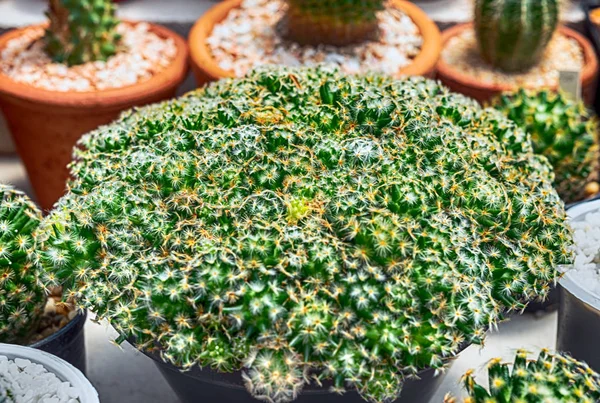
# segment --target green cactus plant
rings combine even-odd
[[[467,372],[462,379],[469,396],[463,401],[467,403],[545,403],[549,402],[572,403],[595,403],[600,401],[600,376],[586,364],[578,361],[566,355],[552,353],[543,349],[536,360],[528,360],[528,351],[518,350],[512,368],[506,363],[502,363],[502,359],[498,358],[491,360],[488,365],[489,383],[489,389],[476,383],[472,370]],[[449,395],[445,399],[445,403],[455,403],[456,399]]]
[[[323,44],[340,46],[363,42],[376,37],[378,32],[378,25],[377,12],[384,9],[386,0],[329,0],[325,2],[320,0],[287,0],[288,6],[286,14],[282,22],[283,33],[288,39],[301,44],[316,45]]]
[[[220,81],[175,101],[142,108],[83,137],[75,154],[70,189],[43,224],[39,239],[44,244],[43,261],[54,269],[44,281],[65,286],[70,296],[108,321],[121,333],[117,341],[134,340],[140,350],[160,349],[163,359],[185,370],[197,365],[225,372],[243,370],[246,387],[255,396],[278,402],[292,401],[307,383],[331,380],[336,392],[355,388],[367,401],[388,402],[399,395],[404,378],[430,367],[438,369],[466,343],[478,343],[506,310],[522,309],[527,301],[545,295],[557,276],[556,265],[571,262],[571,234],[565,222],[565,210],[550,181],[551,169],[546,160],[535,155],[525,134],[494,109],[486,109],[425,79],[399,81],[379,76],[347,76],[330,68],[258,70],[245,78]]]
[[[476,0],[474,25],[480,52],[484,60],[496,67],[509,72],[520,71],[530,68],[539,62],[558,25],[560,0]]]
[[[77,65],[92,61],[105,61],[119,50],[121,36],[116,29],[120,21],[115,17],[115,6],[111,0],[49,0],[49,7],[47,13],[49,24],[44,39],[47,53],[51,56],[54,61],[71,65]]]
[[[599,192],[598,176],[600,165],[598,119],[583,103],[572,100],[566,94],[547,91],[536,92],[521,90],[515,93],[502,95],[493,101],[493,106],[530,134],[534,150],[538,154],[545,156],[553,167],[555,175],[554,185],[562,199],[568,203],[583,199]]]
[[[37,254],[35,239],[35,232],[41,221],[41,213],[33,203],[22,193],[8,186],[0,184],[0,343],[26,342],[33,332],[43,312],[46,299],[45,288],[40,284]]]

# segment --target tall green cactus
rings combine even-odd
[[[483,59],[496,67],[509,72],[525,70],[539,62],[558,25],[559,15],[559,0],[475,0],[475,29],[480,51]]]
[[[583,363],[577,361],[571,357],[559,354],[552,354],[546,350],[542,351],[536,360],[528,360],[528,351],[518,350],[511,372],[509,364],[503,363],[500,358],[492,359],[488,365],[489,383],[489,389],[477,384],[473,376],[473,371],[468,371],[463,377],[463,382],[469,395],[464,403],[545,403],[549,402],[572,403],[592,403],[600,401],[600,375]],[[456,403],[456,399],[450,396],[446,396],[445,403]]]
[[[34,236],[34,232],[41,222],[41,213],[33,203],[23,194],[8,186],[0,185],[0,342],[12,343],[17,342],[26,342],[36,326],[43,311],[46,299],[45,290],[40,284],[38,273]]]
[[[57,62],[72,65],[82,64],[91,61],[103,61],[117,52],[121,37],[116,30],[119,21],[115,16],[115,7],[111,0],[49,0],[49,8],[47,12],[50,22],[45,35],[46,52]]]
[[[378,30],[377,12],[384,9],[385,0],[287,0],[288,6],[287,14],[283,21],[285,35],[291,40],[298,43],[311,45],[326,44],[340,46],[361,42],[376,37]]]

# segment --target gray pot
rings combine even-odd
[[[571,354],[574,358],[586,362],[597,371],[600,371],[600,333],[600,296],[593,294],[578,283],[576,276],[567,272],[559,282],[560,292],[560,300],[558,324],[557,350]],[[569,215],[572,220],[582,219],[588,213],[600,209],[600,200],[593,200],[576,205],[569,210]]]

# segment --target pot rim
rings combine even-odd
[[[221,69],[216,62],[206,44],[206,40],[213,30],[214,26],[225,18],[231,10],[240,6],[243,0],[226,0],[210,8],[201,18],[197,20],[189,34],[190,56],[192,63],[212,80],[217,80],[223,78],[236,78],[234,72]],[[423,44],[419,53],[408,66],[402,67],[395,76],[425,75],[433,72],[440,56],[442,48],[442,36],[436,24],[430,19],[426,13],[417,6],[405,0],[392,0],[393,6],[398,8],[408,15],[418,28],[423,39]]]
[[[474,78],[467,74],[462,72],[445,62],[441,53],[437,66],[437,73],[439,77],[446,81],[453,82],[461,86],[475,89],[479,91],[496,92],[511,92],[517,90],[519,86],[515,86],[508,84],[488,84],[480,80]],[[598,59],[592,46],[589,40],[574,30],[561,24],[556,31],[577,41],[582,50],[584,58],[584,65],[581,74],[581,80],[583,87],[594,80],[598,69]],[[450,27],[442,32],[442,53],[451,39],[474,26],[473,22],[469,22]],[[552,89],[556,90],[556,85]]]
[[[560,286],[566,290],[574,296],[582,301],[586,304],[600,311],[600,295],[595,295],[590,291],[580,285],[572,272],[567,271],[559,281]],[[582,216],[590,212],[600,209],[600,200],[593,200],[581,203],[569,208],[567,212],[570,220],[572,220]]]
[[[77,92],[73,91],[52,91],[17,82],[0,72],[0,97],[9,98],[14,102],[35,104],[36,109],[40,107],[94,110],[114,110],[123,109],[133,104],[139,103],[155,94],[165,91],[175,83],[183,82],[188,70],[188,51],[186,42],[182,37],[173,31],[163,26],[143,21],[123,20],[124,23],[134,25],[145,23],[149,25],[150,31],[163,38],[172,39],[175,43],[177,50],[175,57],[167,67],[147,80],[119,88],[96,91]],[[28,30],[45,28],[48,23],[42,23],[12,30],[0,36],[0,53],[9,41],[22,35]]]
[[[29,347],[34,348],[38,348],[42,347],[46,344],[50,343],[60,337],[64,334],[68,332],[73,328],[80,324],[81,322],[85,323],[87,316],[87,310],[80,310],[75,317],[71,320],[62,328],[47,337],[29,345]]]
[[[0,343],[0,354],[7,356],[10,359],[20,358],[27,359],[35,363],[43,365],[47,371],[53,373],[60,379],[68,382],[81,393],[80,400],[84,403],[100,403],[98,393],[90,382],[83,374],[83,373],[72,365],[56,356],[35,348],[9,344]]]

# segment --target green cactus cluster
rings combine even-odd
[[[598,140],[599,142],[598,119],[583,103],[571,99],[565,94],[548,91],[534,92],[521,90],[515,93],[502,95],[493,102],[493,106],[530,134],[534,150],[538,154],[545,156],[553,167],[555,175],[554,185],[562,199],[568,203],[580,200],[599,192],[598,175],[600,158]]]
[[[559,23],[560,0],[475,0],[475,8],[474,25],[480,52],[484,60],[498,68],[510,72],[526,70],[537,64],[541,59]]]
[[[385,8],[386,0],[330,0],[326,1],[318,0],[287,0],[288,8],[282,23],[283,32],[286,37],[293,41],[301,44],[316,45],[323,44],[341,46],[363,42],[376,37],[378,32],[378,23],[377,12]]]
[[[41,213],[33,203],[22,193],[6,185],[0,185],[0,343],[26,342],[33,332],[44,309],[46,298],[45,288],[40,283],[35,232],[41,222]]]
[[[505,363],[499,358],[491,360],[488,365],[489,385],[487,389],[475,381],[473,371],[468,371],[463,378],[464,385],[469,395],[463,402],[468,403],[545,403],[549,402],[572,403],[595,403],[600,401],[600,375],[592,370],[587,364],[578,361],[566,355],[558,354],[553,354],[546,350],[542,350],[537,359],[533,360],[528,359],[528,352],[524,350],[519,350],[512,365]],[[456,399],[450,396],[446,396],[445,403],[455,403]]]
[[[120,22],[115,16],[116,12],[114,3],[110,0],[49,0],[49,7],[47,13],[49,24],[44,37],[46,51],[54,61],[71,65],[76,65],[94,61],[104,61],[119,51],[121,36],[116,29]]]
[[[555,266],[571,262],[571,237],[563,205],[551,184],[551,168],[545,159],[534,154],[527,135],[499,113],[422,78],[399,81],[380,76],[348,76],[329,68],[258,70],[244,78],[219,81],[179,99],[138,109],[83,137],[75,153],[70,190],[44,222],[39,241],[44,243],[43,260],[52,269],[44,281],[65,286],[68,294],[112,324],[121,335],[116,341],[133,340],[140,350],[159,349],[163,359],[185,370],[197,365],[225,372],[243,370],[247,389],[256,397],[277,402],[292,401],[307,383],[332,382],[333,391],[356,390],[369,402],[389,402],[400,394],[403,380],[426,368],[439,369],[467,343],[478,343],[507,310],[522,309],[527,300],[545,296],[558,275]]]

